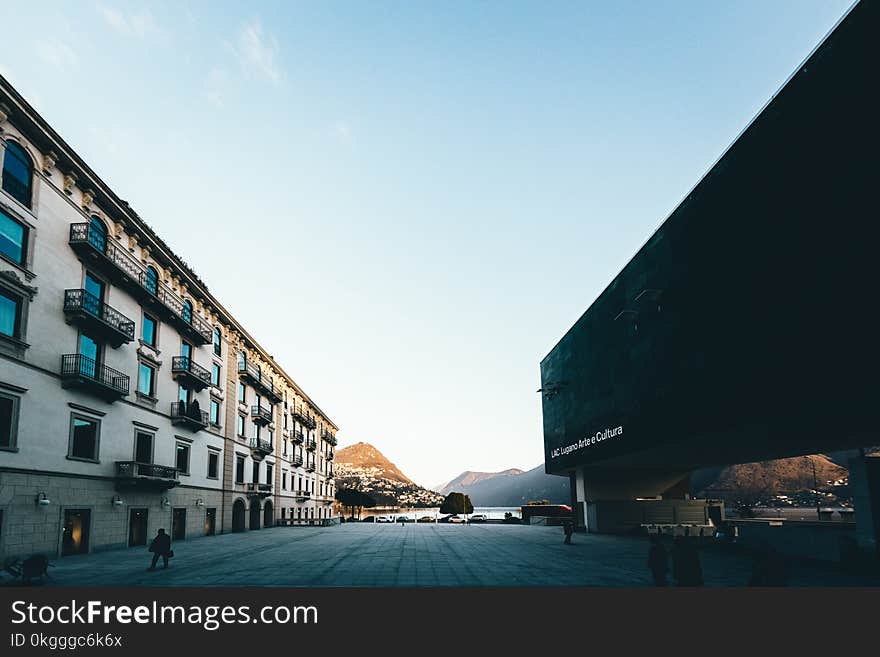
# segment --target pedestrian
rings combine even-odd
[[[148,550],[153,553],[152,561],[148,570],[155,570],[158,560],[161,556],[163,560],[163,568],[167,568],[169,559],[173,554],[171,547],[171,541],[170,536],[166,534],[164,528],[160,528],[157,533]]]
[[[673,564],[673,574],[677,586],[703,586],[702,571],[698,552],[691,538],[679,536],[674,539],[672,556]]]
[[[663,543],[661,534],[651,535],[651,545],[648,556],[647,565],[652,574],[655,586],[665,587],[667,584],[668,556],[667,551]]]
[[[564,543],[569,545],[572,544],[571,540],[573,532],[573,522],[569,519],[563,520],[563,527],[565,536]]]

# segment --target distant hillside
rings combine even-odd
[[[438,506],[442,501],[444,496],[417,485],[405,475],[377,449],[368,443],[359,442],[353,445],[338,449],[335,454],[335,467],[337,489],[352,488],[369,493],[376,501],[377,505],[424,507]]]
[[[467,481],[467,475],[490,475],[486,477],[476,477],[472,484],[459,483],[454,486],[454,490],[467,494],[475,506],[519,506],[533,500],[547,499],[556,504],[570,504],[569,479],[565,477],[545,474],[543,464],[533,469],[525,472],[515,469],[507,470],[497,473],[479,473],[465,472],[444,487],[451,492],[454,482],[460,480]]]
[[[438,492],[445,495],[451,492],[456,491],[461,492],[462,488],[472,486],[481,481],[500,476],[515,475],[523,474],[524,471],[516,468],[512,468],[498,472],[486,472],[466,471],[438,489]]]
[[[789,495],[814,488],[813,466],[815,465],[815,479],[819,489],[823,489],[829,486],[828,482],[833,482],[848,475],[847,469],[835,463],[824,454],[804,456],[698,470],[692,474],[692,489],[699,495],[732,499],[765,498],[781,494]]]

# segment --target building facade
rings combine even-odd
[[[175,539],[257,529],[281,523],[333,521],[333,460],[337,427],[208,290],[192,270],[92,170],[4,78],[0,77],[0,506],[0,558],[41,553],[64,556],[117,547],[145,545],[158,528],[165,528]]]

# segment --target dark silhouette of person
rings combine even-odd
[[[200,406],[198,400],[194,399],[189,406],[189,416],[194,419],[201,421],[201,415]]]
[[[783,556],[770,545],[763,544],[754,560],[752,573],[748,582],[749,586],[783,587],[788,585],[788,571],[787,564]]]
[[[76,553],[76,545],[73,537],[71,524],[64,527],[62,538],[62,555],[70,555]]]
[[[160,528],[156,536],[151,543],[149,550],[153,555],[151,565],[148,570],[155,570],[159,557],[163,557],[163,569],[168,567],[169,554],[171,551],[171,540],[169,535],[165,533],[164,529]]]
[[[655,585],[663,587],[667,586],[668,558],[668,553],[662,541],[662,536],[658,534],[651,536],[651,545],[648,556],[647,565],[652,574]]]
[[[573,522],[569,519],[563,520],[563,526],[565,537],[564,544],[572,544],[571,540],[573,532]]]
[[[699,556],[693,541],[687,537],[678,536],[674,540],[672,555],[673,567],[673,573],[677,586],[687,586],[691,587],[703,585],[702,571]]]

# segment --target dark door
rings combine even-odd
[[[249,528],[252,530],[256,530],[260,529],[261,511],[259,502],[256,500],[252,500],[250,510],[250,519]]]
[[[86,509],[66,509],[64,512],[64,522],[62,538],[62,556],[68,556],[87,553],[89,545],[90,525],[90,510]]]
[[[186,508],[174,508],[172,514],[172,540],[181,540],[185,539],[186,521]]]
[[[104,301],[105,289],[104,283],[89,272],[86,271],[84,287],[86,294],[83,300],[83,308],[92,314],[97,317],[102,317],[101,303]]]
[[[96,378],[98,374],[102,356],[100,343],[85,333],[81,333],[79,342],[80,366],[80,374],[90,378]]]
[[[216,508],[206,508],[205,527],[205,536],[211,536],[215,535],[216,525]]]
[[[236,500],[233,505],[232,524],[232,532],[240,532],[245,530],[245,503],[241,500]]]
[[[144,546],[147,542],[147,531],[148,509],[144,508],[132,508],[130,511],[128,544],[130,547],[135,546]]]

